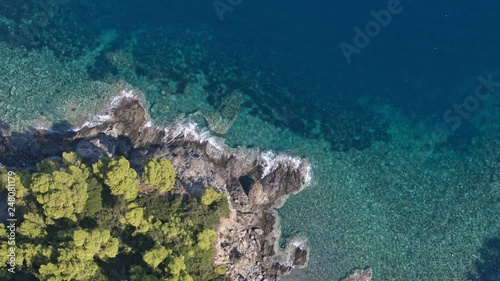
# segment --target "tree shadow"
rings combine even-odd
[[[0,122],[0,163],[8,167],[21,169],[34,166],[43,159],[55,156],[60,156],[61,152],[71,150],[71,144],[66,140],[76,134],[71,129],[73,128],[72,124],[67,121],[59,121],[53,123],[51,127],[46,130],[31,128],[21,132],[15,131],[11,131],[10,125],[5,125]]]
[[[0,154],[2,154],[7,153],[8,149],[9,141],[8,137],[6,135],[8,134],[6,133],[10,131],[10,126],[6,123],[4,123],[1,119],[0,122]]]
[[[53,123],[51,127],[49,129],[50,132],[54,132],[57,133],[62,134],[73,131],[74,127],[71,123],[65,120],[61,120],[63,121],[58,121]]]
[[[476,262],[475,267],[476,267],[475,272],[469,273],[468,280],[475,281],[500,281],[500,235],[499,235],[485,241],[480,251],[480,255]]]
[[[89,155],[81,155],[87,164],[92,164],[96,158],[100,158],[109,155],[110,150],[118,147],[121,149],[115,149],[113,155],[119,156],[123,155],[123,151],[130,147],[131,140],[124,136],[114,137],[102,134],[93,137],[80,139],[75,138],[77,133],[73,130],[74,126],[69,122],[64,120],[53,123],[51,127],[47,129],[39,129],[31,128],[22,132],[11,132],[8,134],[10,127],[0,121],[0,164],[15,170],[33,170],[39,162],[45,159],[53,157],[61,157],[62,153],[73,151],[81,152],[88,151]],[[99,139],[93,143],[91,139]],[[104,144],[99,147],[95,143]]]

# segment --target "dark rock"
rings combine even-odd
[[[297,266],[303,266],[307,264],[308,258],[308,250],[299,248],[296,248],[294,253],[293,256],[293,263]]]

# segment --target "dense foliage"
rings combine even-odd
[[[163,158],[159,160],[155,159],[151,159],[146,162],[144,166],[144,172],[142,176],[143,181],[147,184],[157,188],[160,193],[171,191],[174,186],[176,174],[173,166],[169,160]]]
[[[213,229],[222,217],[228,217],[228,202],[224,195],[211,188],[200,198],[170,193],[175,183],[175,172],[171,163],[166,159],[153,159],[144,163],[144,172],[140,177],[125,158],[101,159],[90,168],[74,153],[64,153],[61,159],[44,160],[37,167],[37,172],[31,173],[18,171],[14,176],[16,183],[16,215],[18,219],[15,244],[16,250],[15,274],[6,271],[8,256],[2,254],[0,280],[150,280],[186,281],[193,280],[224,280],[225,266],[212,266],[217,235]],[[5,225],[0,225],[1,252],[6,254],[11,246],[7,242],[8,235]],[[7,171],[0,169],[3,198],[7,195]]]

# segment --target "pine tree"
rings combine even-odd
[[[208,249],[212,248],[213,243],[217,240],[217,234],[214,230],[210,229],[206,229],[204,230],[198,234],[198,247],[199,247],[204,250],[208,250]]]
[[[201,199],[201,201],[204,205],[208,206],[215,202],[217,202],[223,198],[224,198],[224,194],[222,193],[217,192],[214,188],[207,188]]]
[[[164,193],[169,191],[173,189],[175,182],[176,173],[172,164],[168,159],[163,158],[159,160],[155,159],[151,159],[146,162],[144,166],[144,172],[142,176],[142,180],[147,184],[151,186],[156,187],[160,193]]]
[[[112,195],[122,196],[127,201],[132,201],[137,198],[138,193],[137,174],[135,170],[131,168],[128,160],[123,157],[111,160],[109,159],[102,159],[93,165],[93,172],[99,177],[104,180],[104,182],[110,189]]]
[[[55,165],[49,165],[43,168],[43,172],[33,174],[30,187],[30,190],[42,207],[45,215],[49,221],[54,219],[67,218],[73,221],[77,221],[76,215],[83,212],[88,197],[87,190],[88,185],[86,181],[89,176],[89,172],[85,166],[77,161],[70,165],[69,161],[67,166],[61,170]],[[49,167],[57,169],[58,170],[50,170]],[[73,154],[65,154],[68,156]]]
[[[157,244],[153,248],[148,251],[144,253],[143,258],[146,263],[153,269],[157,268],[159,264],[163,262],[171,253],[171,251],[162,246]]]

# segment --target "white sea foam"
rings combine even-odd
[[[164,129],[166,134],[164,141],[166,142],[170,142],[175,139],[182,138],[189,140],[194,141],[201,143],[208,143],[210,148],[214,149],[220,153],[221,155],[224,150],[224,142],[222,139],[212,136],[208,130],[202,129],[194,122],[179,121],[173,125]]]
[[[165,137],[164,141],[168,143],[181,138],[202,143],[208,143],[208,147],[211,156],[216,156],[219,158],[225,154],[223,153],[237,153],[225,148],[224,139],[213,136],[208,130],[200,128],[195,122],[179,121],[173,125],[165,128]],[[301,165],[305,164],[303,159],[297,157],[293,157],[285,154],[277,154],[272,151],[265,151],[260,153],[260,157],[262,160],[261,164],[263,168],[263,173],[261,178],[264,178],[282,165],[294,169],[298,169]],[[311,166],[306,162],[303,186],[304,187],[308,186],[311,181]]]
[[[75,130],[77,131],[84,127],[94,127],[102,124],[107,121],[111,119],[113,117],[110,115],[96,115],[98,116],[94,116],[91,121],[83,123],[80,127]]]
[[[310,164],[309,164],[306,169],[306,174],[304,175],[305,179],[304,187],[306,187],[310,185],[312,181],[312,168]]]
[[[119,94],[114,96],[110,101],[107,107],[102,111],[106,114],[95,115],[92,120],[84,123],[79,127],[78,127],[73,131],[77,131],[84,127],[93,127],[98,126],[111,119],[114,111],[120,104],[124,99],[135,99],[141,101],[141,95],[133,90],[131,89],[123,89]],[[152,126],[152,123],[149,121],[145,126]]]
[[[212,135],[209,130],[200,128],[194,121],[180,120],[169,126],[163,128],[165,135],[163,140],[166,144],[179,139],[184,139],[201,143],[208,143],[207,152],[213,157],[221,158],[226,153],[236,153],[231,149],[227,148],[223,139]],[[104,114],[94,116],[91,121],[84,122],[80,127],[70,129],[66,131],[77,131],[84,127],[94,127],[102,124],[112,118],[113,112],[120,104],[125,99],[135,99],[142,102],[142,95],[132,89],[127,88],[122,91],[111,99],[107,107],[102,111]],[[262,178],[266,177],[281,165],[294,169],[298,168],[304,164],[304,160],[297,157],[293,157],[285,154],[277,154],[272,151],[265,151],[260,153],[262,161],[261,163],[263,170]],[[303,188],[311,183],[311,168],[308,163],[305,170]],[[144,126],[150,128],[156,126],[150,119]],[[48,127],[47,132],[57,132]]]
[[[262,178],[263,178],[279,167],[279,165],[284,165],[296,170],[298,168],[303,164],[303,159],[298,158],[283,154],[277,154],[272,151],[266,151],[260,154],[264,163],[260,163],[263,167],[263,171]],[[306,173],[304,176],[304,185],[308,185],[311,180],[311,168],[309,164],[307,164],[306,169]]]
[[[141,100],[140,95],[133,90],[131,89],[124,89],[117,95],[113,97],[108,108],[113,109],[114,109],[120,104],[123,99],[131,98],[139,100]]]

